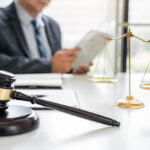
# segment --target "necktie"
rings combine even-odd
[[[41,58],[46,58],[46,55],[42,41],[42,39],[40,33],[40,27],[37,21],[36,20],[32,20],[31,22],[34,28],[35,34],[35,36],[37,44]]]

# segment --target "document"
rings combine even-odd
[[[16,77],[16,82],[14,83],[15,87],[20,88],[38,88],[38,87],[40,88],[44,87],[42,88],[61,88],[63,84],[62,78],[62,74],[56,73],[51,73],[47,74],[48,73],[44,74],[19,74],[15,75]]]
[[[96,31],[91,31],[87,33],[83,38],[76,46],[77,47],[78,47],[82,50],[76,54],[77,56],[77,60],[76,60],[74,65],[73,66],[74,69],[78,69],[81,65],[87,66],[88,67],[91,61],[99,54],[103,51],[104,46],[104,42],[106,42],[103,37],[104,36],[111,36],[107,34],[102,32]]]
[[[36,96],[37,98],[53,102],[66,105],[75,107],[79,107],[79,103],[77,95],[75,91],[70,89],[59,90],[57,89],[53,90],[55,89],[45,90],[40,89],[36,90],[18,90],[21,92],[28,95],[32,96]],[[9,103],[9,105],[19,105],[29,107],[35,109],[47,109],[47,107],[36,104],[32,104],[29,102],[17,100],[11,100]]]

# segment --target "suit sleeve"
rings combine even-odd
[[[1,53],[0,54],[0,68],[1,70],[5,70],[16,74],[27,73],[46,73],[51,72],[51,62],[47,60],[41,59],[30,59],[23,56],[9,56],[5,54]]]

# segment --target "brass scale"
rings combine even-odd
[[[147,40],[147,41],[135,35],[128,29],[128,32],[118,37],[113,37],[115,38],[103,36],[105,42],[104,43],[104,47],[102,48],[106,48],[107,44],[108,41],[117,40],[124,39],[122,38],[127,38],[128,40],[128,57],[129,68],[128,70],[129,72],[128,77],[129,75],[128,85],[129,95],[122,99],[117,102],[116,104],[118,107],[129,108],[140,108],[144,106],[145,105],[141,102],[135,99],[131,94],[131,46],[130,42],[132,37],[133,37],[146,43],[150,43],[150,40]],[[95,77],[95,72],[98,66],[100,59],[100,55],[99,55],[97,60],[95,69],[94,70],[91,77],[89,79],[90,81],[100,83],[116,83],[117,81],[118,80],[114,77],[105,77],[105,70],[103,73],[103,77]],[[150,66],[150,60],[148,64],[142,80],[140,86],[142,88],[148,90],[150,90],[150,81],[144,81],[145,76],[148,72],[148,70]]]

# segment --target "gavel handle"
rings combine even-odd
[[[120,127],[120,123],[110,118],[103,116],[90,112],[80,109],[64,105],[56,103],[53,102],[40,99],[35,98],[37,97],[32,97],[24,94],[20,92],[14,91],[13,92],[11,96],[13,99],[25,101],[31,102],[32,104],[36,104],[35,103],[40,105],[48,107],[62,112],[76,116],[82,118],[86,119],[100,123],[107,125],[116,126]]]

